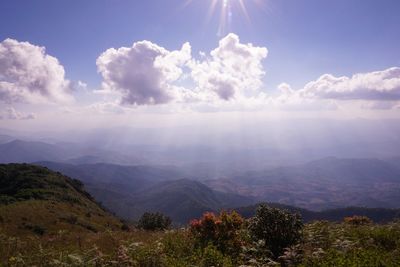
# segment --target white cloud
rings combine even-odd
[[[122,94],[122,104],[139,105],[150,105],[167,103],[173,100],[176,96],[176,89],[173,83],[179,79],[183,72],[182,67],[191,57],[191,48],[188,43],[184,44],[181,50],[171,52],[159,46],[148,41],[134,43],[132,47],[124,47],[117,49],[111,48],[104,52],[97,60],[98,71],[103,76],[102,90],[118,92]]]
[[[295,93],[295,92],[291,87],[289,84],[285,83],[281,83],[278,87],[279,92],[283,95],[289,96]]]
[[[338,77],[328,74],[322,75],[318,80],[310,82],[299,92],[303,97],[308,98],[334,99],[345,100],[400,100],[400,68],[394,67],[382,71],[378,71],[367,73],[356,74],[351,77]]]
[[[387,110],[396,109],[396,108],[399,104],[399,102],[393,101],[366,101],[366,102],[361,104],[361,108],[363,109],[380,110]]]
[[[162,47],[148,41],[135,42],[131,47],[124,47],[117,49],[111,48],[104,52],[97,60],[98,71],[103,76],[102,92],[117,92],[122,96],[121,103],[132,105],[149,105],[162,104],[170,102],[186,103],[201,102],[212,102],[237,98],[253,96],[258,93],[262,85],[262,78],[265,73],[261,63],[268,53],[267,49],[263,47],[256,47],[251,44],[241,44],[238,35],[230,34],[219,42],[219,46],[207,55],[203,51],[200,55],[200,60],[193,59],[191,55],[191,47],[189,43],[185,43],[180,50],[169,51]],[[185,79],[193,84],[192,88],[177,86],[177,81]]]
[[[27,42],[21,42],[11,39],[7,39],[0,43],[0,101],[8,103],[23,102],[32,103],[55,102],[67,102],[71,100],[70,89],[70,82],[65,79],[65,72],[63,67],[56,58],[46,54],[45,48],[33,45]]]
[[[8,107],[4,112],[0,113],[0,119],[7,120],[28,120],[35,119],[36,117],[36,115],[32,113],[26,114],[19,112],[18,112],[12,107]]]
[[[119,105],[118,103],[112,102],[98,102],[100,103],[96,103],[92,104],[85,108],[86,109],[90,111],[94,111],[95,113],[104,114],[124,114],[125,112],[124,108]]]
[[[219,46],[215,50],[211,51],[210,56],[202,59],[198,61],[193,61],[190,65],[192,77],[199,90],[207,90],[216,94],[220,98],[224,100],[229,100],[238,96],[251,96],[261,88],[262,84],[262,78],[265,73],[261,61],[267,57],[268,51],[265,47],[256,47],[251,44],[241,44],[238,36],[234,34],[229,34],[219,42]]]
[[[319,79],[309,82],[301,90],[296,90],[286,83],[280,84],[277,89],[269,94],[265,89],[263,82],[265,71],[262,63],[269,53],[266,47],[257,47],[252,44],[241,43],[240,38],[234,34],[229,34],[219,41],[219,45],[209,53],[199,52],[197,58],[192,57],[190,43],[185,43],[180,50],[170,51],[156,44],[146,41],[134,43],[132,47],[112,48],[104,52],[97,60],[98,71],[103,77],[102,90],[97,92],[112,92],[113,98],[107,99],[114,105],[101,105],[101,110],[114,111],[119,102],[113,102],[116,96],[121,99],[120,103],[137,106],[146,106],[169,103],[169,106],[154,110],[189,110],[202,112],[259,110],[304,111],[351,109],[353,105],[355,109],[371,108],[388,109],[397,105],[388,103],[382,104],[378,102],[395,102],[400,99],[400,68],[392,68],[381,71],[356,74],[351,77],[336,77],[330,74],[322,75]],[[142,111],[152,112],[146,107]]]

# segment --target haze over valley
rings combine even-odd
[[[242,207],[261,202],[278,203],[315,211],[342,208],[353,206],[371,208],[400,208],[400,127],[391,120],[384,121],[355,119],[346,121],[295,120],[288,122],[267,121],[257,126],[248,122],[245,128],[214,128],[188,127],[144,129],[127,128],[111,129],[95,129],[88,131],[57,132],[20,134],[12,131],[3,131],[0,147],[0,163],[31,163],[46,167],[82,181],[89,192],[110,211],[127,220],[138,220],[145,211],[164,212],[177,223],[185,223],[207,211]],[[165,143],[159,143],[169,134],[175,136]]]

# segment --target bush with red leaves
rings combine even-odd
[[[234,211],[230,213],[226,212],[222,212],[218,215],[209,212],[204,214],[203,217],[197,220],[192,220],[190,224],[190,232],[197,242],[198,245],[204,248],[211,244],[224,254],[235,255],[239,254],[242,244],[240,233],[244,220],[239,214]]]
[[[344,220],[345,223],[353,225],[366,225],[371,224],[373,223],[371,219],[365,216],[355,216],[357,215],[350,217],[345,217]]]

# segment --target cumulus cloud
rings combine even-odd
[[[278,90],[282,95],[289,96],[295,93],[295,92],[291,87],[289,84],[285,83],[281,83],[278,87]]]
[[[262,78],[265,73],[261,61],[267,57],[268,51],[266,47],[257,47],[250,44],[241,44],[238,36],[234,34],[229,34],[219,42],[219,46],[215,50],[211,51],[210,56],[198,61],[194,61],[190,64],[191,72],[191,76],[200,90],[208,90],[217,94],[220,99],[229,100],[238,95],[243,96],[248,96],[257,91],[262,85]]]
[[[268,55],[268,50],[263,47],[257,47],[250,44],[241,44],[238,36],[234,34],[229,34],[219,42],[219,46],[207,55],[203,52],[198,60],[192,58],[190,43],[185,43],[180,50],[169,51],[162,47],[148,41],[135,42],[131,47],[123,47],[118,49],[110,48],[97,58],[97,64],[98,70],[103,79],[102,86],[103,91],[117,92],[122,95],[121,104],[138,105],[149,105],[162,104],[174,101],[182,103],[187,102],[223,100],[229,100],[237,96],[252,96],[262,85],[262,78],[265,73],[261,62]],[[180,87],[176,83],[184,77],[190,79],[195,88]]]
[[[326,74],[314,81],[309,82],[302,89],[294,89],[287,83],[280,84],[277,89],[268,93],[263,84],[263,79],[266,73],[262,63],[268,55],[268,49],[264,47],[259,47],[249,43],[242,43],[237,35],[229,34],[220,40],[218,46],[210,52],[200,52],[197,58],[191,56],[191,44],[185,43],[180,50],[170,51],[149,41],[136,42],[131,47],[113,48],[107,50],[97,58],[98,71],[103,79],[101,92],[113,92],[117,94],[121,101],[113,104],[96,106],[99,110],[115,111],[116,105],[121,104],[139,106],[145,106],[170,103],[169,108],[173,109],[180,105],[184,109],[207,111],[260,110],[337,110],[345,105],[356,104],[362,108],[389,109],[395,107],[400,99],[400,68],[395,67],[380,71],[356,74],[350,77],[336,77],[330,74]]]
[[[378,71],[367,73],[356,74],[351,77],[338,77],[328,74],[323,75],[317,80],[309,83],[299,92],[303,97],[308,98],[334,99],[345,100],[400,100],[400,68],[394,67],[382,71]]]
[[[0,43],[0,101],[8,103],[23,102],[29,103],[58,102],[64,102],[72,100],[70,93],[70,82],[65,79],[65,72],[63,67],[56,58],[46,54],[45,48],[33,45],[27,42],[21,42],[11,39],[7,39]]]
[[[175,98],[175,94],[173,82],[177,81],[181,76],[183,72],[182,67],[191,57],[191,47],[187,42],[183,45],[181,50],[169,51],[164,48],[152,43],[148,41],[143,41],[132,44],[132,47],[123,47],[118,49],[110,48],[98,57],[97,62],[98,71],[102,75],[103,79],[102,86],[104,90],[118,92],[122,94],[122,104],[139,105],[150,105],[167,103],[171,101]]]
[[[36,115],[32,113],[26,114],[19,112],[18,112],[12,107],[8,107],[4,112],[0,113],[0,119],[7,120],[31,120],[36,118]]]

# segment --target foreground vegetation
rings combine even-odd
[[[253,237],[249,228],[251,222],[244,221],[236,214],[229,214],[225,213],[220,216],[206,214],[203,218],[193,222],[190,227],[175,230],[157,231],[134,230],[126,231],[113,231],[77,233],[72,234],[66,231],[61,231],[53,235],[30,235],[18,238],[0,233],[0,266],[143,266],[147,267],[158,266],[307,266],[400,266],[400,223],[396,222],[383,225],[378,225],[370,223],[354,223],[350,222],[334,223],[319,221],[305,225],[301,233],[301,238],[275,256],[263,239],[256,241]],[[221,224],[225,225],[218,228],[221,232],[217,233],[213,227]],[[195,230],[202,224],[202,231]]]
[[[300,216],[280,209],[261,204],[251,218],[245,219],[236,212],[206,213],[200,218],[194,220],[187,226],[180,229],[170,229],[171,219],[160,213],[145,213],[136,225],[130,225],[120,220],[102,208],[84,189],[80,182],[41,167],[24,164],[0,165],[0,266],[85,266],[192,267],[269,266],[366,266],[400,266],[400,221],[383,224],[374,224],[369,218],[362,216],[345,217],[342,223],[334,223],[326,221],[316,221],[304,225]]]

